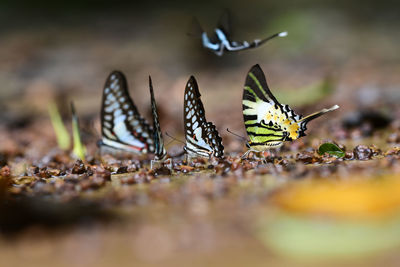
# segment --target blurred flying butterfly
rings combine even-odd
[[[101,145],[115,149],[137,154],[155,153],[157,158],[163,157],[165,151],[163,145],[162,138],[160,133],[156,133],[157,139],[152,128],[147,122],[139,113],[134,103],[129,94],[127,82],[123,73],[118,71],[113,71],[109,76],[106,81],[103,93],[101,116],[102,136]],[[156,110],[155,101],[153,106],[153,102],[154,98],[152,96],[152,105],[153,115]],[[159,130],[158,117],[153,120],[155,120],[157,128],[155,132]],[[152,88],[149,89],[152,93]]]
[[[247,133],[250,139],[248,144],[249,150],[242,156],[244,157],[251,151],[259,152],[264,151],[270,148],[281,146],[284,141],[293,141],[305,135],[306,127],[308,122],[328,112],[338,109],[339,105],[335,105],[328,109],[324,109],[304,117],[295,113],[288,105],[280,104],[269,89],[263,72],[258,64],[251,68],[247,76],[244,87],[242,104],[244,121]]]
[[[189,157],[196,156],[209,157],[213,156],[218,158],[222,158],[224,153],[224,148],[222,144],[222,140],[214,124],[206,120],[204,108],[200,97],[201,97],[196,80],[193,76],[191,76],[185,88],[184,101],[184,124],[186,144],[184,148]]]
[[[214,31],[214,34],[208,37],[207,33],[203,30],[199,22],[195,18],[193,21],[194,34],[201,36],[202,42],[202,46],[214,52],[217,56],[222,56],[224,52],[232,52],[245,50],[255,48],[276,37],[283,37],[287,36],[287,32],[280,32],[263,39],[255,39],[254,41],[250,42],[245,41],[241,42],[231,41],[231,35],[230,16],[228,11],[225,11],[222,15]]]

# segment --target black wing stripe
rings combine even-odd
[[[257,117],[259,116],[255,115],[243,115],[245,121],[253,120],[257,120]]]
[[[153,87],[151,78],[149,75],[149,85],[151,100],[151,104],[153,119],[153,133],[155,148],[155,156],[156,160],[163,159],[166,155],[166,151],[164,147],[164,143],[158,117],[157,107],[154,95]]]
[[[263,101],[270,102],[267,100],[267,96],[274,101],[274,102],[280,106],[280,104],[270,90],[267,83],[266,78],[261,68],[258,64],[255,64],[250,70],[246,80],[246,85],[248,84],[254,89],[257,94],[258,97],[259,93],[263,95],[263,98],[261,98]],[[266,96],[264,93],[264,91],[268,95]],[[254,77],[251,76],[254,75]],[[255,77],[256,79],[253,78]]]

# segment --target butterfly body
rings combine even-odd
[[[204,108],[200,96],[201,96],[195,78],[191,76],[186,86],[184,98],[184,126],[186,143],[184,149],[189,156],[192,157],[200,156],[208,158],[212,156],[217,157],[223,157],[224,149],[221,138],[214,124],[206,120]]]
[[[242,102],[243,108],[243,114],[246,130],[250,140],[248,144],[251,150],[259,152],[272,148],[280,147],[286,141],[292,141],[306,135],[307,125],[308,122],[328,112],[338,108],[337,104],[329,109],[324,109],[305,117],[294,112],[288,105],[280,104],[269,89],[264,74],[258,64],[252,67],[247,76],[244,89]]]

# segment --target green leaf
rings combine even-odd
[[[324,143],[319,147],[318,152],[319,155],[323,155],[326,153],[333,156],[340,158],[344,157],[345,156],[345,152],[336,145],[332,143]]]
[[[78,118],[75,111],[75,108],[72,102],[71,103],[72,121],[73,141],[73,152],[77,157],[83,161],[84,160],[85,160],[86,149],[81,140],[79,124]]]
[[[61,150],[66,150],[70,148],[70,136],[62,120],[61,116],[55,103],[53,102],[48,105],[48,110],[53,128],[56,135],[57,140],[59,148],[63,149]]]

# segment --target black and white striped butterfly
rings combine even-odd
[[[276,37],[283,37],[287,36],[287,32],[280,32],[263,39],[255,39],[254,41],[250,42],[245,41],[241,42],[231,41],[231,32],[230,19],[229,12],[225,11],[222,15],[214,31],[214,34],[210,37],[208,37],[207,33],[203,30],[198,21],[194,18],[194,23],[195,31],[201,35],[202,42],[202,46],[214,52],[217,56],[222,56],[224,52],[232,52],[245,50],[258,47],[259,46]]]
[[[193,76],[191,76],[185,88],[184,101],[184,126],[186,143],[184,149],[189,156],[190,157],[202,156],[208,158],[212,156],[222,158],[224,153],[224,148],[222,144],[222,140],[214,124],[206,121],[205,113],[203,104],[200,98],[201,97],[196,80]]]
[[[101,115],[102,138],[101,145],[114,149],[121,150],[136,154],[141,154],[154,153],[157,159],[165,157],[165,150],[163,145],[162,136],[159,130],[158,116],[152,119],[156,126],[155,131],[139,113],[134,103],[129,94],[127,81],[123,73],[118,71],[114,71],[109,76],[106,81],[103,92]],[[151,79],[150,82],[150,87],[153,115],[157,114],[156,107],[152,91]]]

